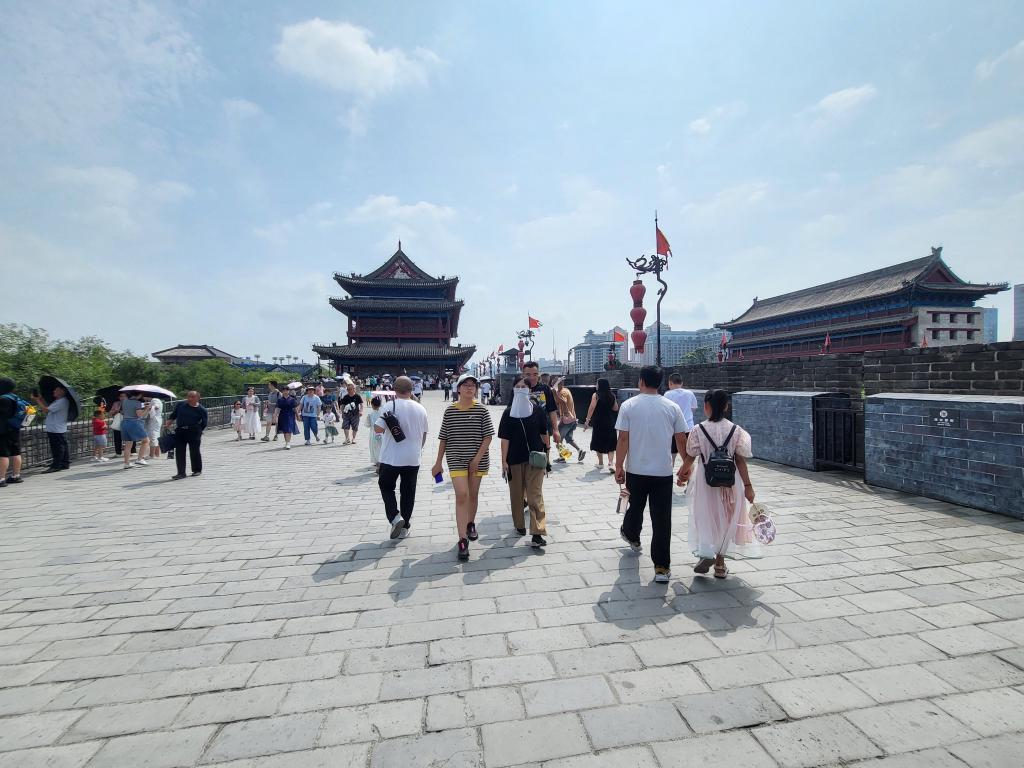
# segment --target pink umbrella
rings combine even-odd
[[[120,389],[121,392],[137,392],[149,396],[167,400],[173,399],[176,397],[173,392],[164,388],[154,385],[140,384],[125,386]]]

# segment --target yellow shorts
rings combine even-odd
[[[464,477],[469,477],[469,470],[453,470],[449,472],[449,476],[453,478]],[[477,471],[474,476],[481,478],[487,476],[488,472],[486,471]]]

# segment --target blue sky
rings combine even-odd
[[[623,260],[652,250],[654,209],[674,249],[663,319],[676,328],[694,329],[739,315],[755,295],[765,297],[918,257],[941,243],[951,268],[969,280],[1023,282],[1024,181],[1024,5],[1012,2],[547,3],[83,2],[0,2],[0,259],[37,288],[6,293],[0,319],[44,327],[60,338],[96,334],[118,347],[146,353],[178,343],[212,343],[238,355],[309,355],[311,342],[344,341],[344,318],[328,306],[333,271],[371,271],[393,252],[397,242],[427,272],[460,275],[464,310],[458,340],[487,352],[512,341],[530,313],[544,322],[536,351],[562,353],[587,330],[628,324],[630,271]],[[1006,293],[985,304],[1000,307],[1001,338],[1010,338],[1012,297]]]

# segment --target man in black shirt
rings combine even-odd
[[[209,421],[206,408],[199,404],[200,395],[197,390],[188,391],[186,401],[177,404],[166,423],[167,428],[174,426],[175,449],[174,449],[177,473],[171,478],[176,480],[185,478],[185,451],[188,447],[193,477],[202,473],[202,459],[200,449],[202,433]]]
[[[363,413],[364,402],[362,397],[357,392],[354,384],[348,383],[346,394],[340,398],[338,406],[341,412],[342,427],[345,435],[344,445],[354,444],[356,436]]]
[[[524,500],[530,514],[531,547],[539,548],[547,545],[543,536],[546,532],[544,503],[542,491],[546,468],[531,465],[530,452],[545,452],[549,443],[549,424],[547,416],[541,407],[531,401],[529,388],[522,376],[517,376],[513,388],[513,401],[502,414],[498,431],[501,447],[503,475],[509,486],[511,508],[515,528],[519,535],[526,535]]]

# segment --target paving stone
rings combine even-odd
[[[770,725],[755,729],[752,733],[768,753],[784,768],[805,768],[846,762],[880,755],[881,751],[868,739],[841,717],[832,715],[802,720],[798,722]]]
[[[1005,733],[1024,731],[1024,694],[1009,688],[997,688],[935,699],[934,703],[982,736],[993,736]]]
[[[297,658],[289,658],[266,661],[259,664],[247,684],[251,686],[271,685],[277,683],[289,683],[335,677],[339,675],[345,656],[342,652],[311,655]]]
[[[327,747],[288,753],[245,759],[213,764],[208,764],[208,768],[365,768],[368,762],[371,744],[353,744]]]
[[[925,701],[912,701],[846,713],[845,717],[887,753],[908,752],[970,740],[977,735],[933,703]]]
[[[462,729],[380,741],[373,750],[370,768],[389,768],[393,766],[434,765],[456,768],[483,768],[483,754],[472,729]]]
[[[615,703],[615,699],[605,679],[600,676],[585,677],[546,681],[524,685],[521,690],[528,717],[532,717],[594,707],[606,706]]]
[[[422,669],[427,665],[427,645],[422,643],[380,648],[361,648],[350,650],[347,655],[347,659],[344,666],[345,673],[350,675],[397,670]]]
[[[326,716],[321,713],[305,713],[231,723],[222,728],[207,750],[201,762],[210,763],[313,748]]]
[[[451,638],[434,641],[430,644],[428,659],[430,665],[436,665],[482,658],[497,657],[508,655],[508,647],[504,634],[494,634],[460,638]]]
[[[76,742],[142,732],[167,730],[190,700],[186,697],[180,697],[93,708],[74,724],[63,738],[63,742]]]
[[[658,768],[656,760],[649,748],[641,747],[614,749],[597,754],[575,756],[544,762],[544,768],[619,768],[624,765],[633,768]]]
[[[888,637],[854,641],[842,645],[868,662],[874,664],[883,663],[892,665],[936,660],[946,658],[944,654],[936,648],[912,635],[898,635]]]
[[[824,645],[776,651],[770,654],[778,662],[794,677],[804,677],[849,671],[866,667],[869,663],[842,645]]]
[[[97,768],[119,768],[130,765],[144,765],[148,768],[176,768],[195,765],[209,740],[217,729],[213,726],[208,726],[125,736],[109,739],[88,765]]]
[[[509,633],[507,637],[510,650],[515,655],[527,655],[571,648],[579,648],[588,646],[586,638],[578,625],[555,627]]]
[[[978,627],[966,626],[920,633],[919,638],[952,656],[956,656],[988,652],[1007,648],[1013,645],[1011,641]]]
[[[83,712],[77,710],[65,712],[34,713],[14,716],[0,721],[0,752],[26,749],[36,747],[53,745],[72,724],[82,716]]]
[[[948,750],[972,768],[1007,768],[1020,765],[1020,756],[1024,751],[1024,734],[1017,733],[983,740],[951,745]]]
[[[847,622],[873,637],[879,637],[926,631],[935,627],[924,619],[914,615],[908,611],[886,611],[845,617]]]
[[[476,726],[511,719],[521,719],[525,717],[525,710],[518,690],[510,687],[498,687],[464,691],[453,694],[443,694],[430,697],[427,703],[426,728],[430,731],[435,731]]]
[[[761,688],[738,688],[680,697],[675,700],[676,705],[690,727],[697,733],[704,733],[758,725],[786,718],[784,712]]]
[[[312,642],[312,636],[303,636],[271,639],[251,640],[237,643],[225,658],[225,663],[236,663],[271,660],[285,658],[292,658],[304,655],[307,651]]]
[[[179,716],[176,722],[177,727],[181,727],[229,722],[269,716],[276,713],[288,690],[288,685],[277,685],[247,688],[240,690],[204,694],[193,697]]]
[[[841,712],[851,709],[875,705],[875,701],[861,690],[839,675],[827,675],[819,677],[783,681],[765,684],[764,689],[785,711],[792,718],[802,718]]]
[[[923,663],[922,667],[946,681],[960,691],[968,691],[1024,684],[1024,671],[994,655],[980,655]]]
[[[841,642],[866,638],[867,634],[843,618],[832,618],[800,623],[787,624],[784,633],[799,646],[807,646]]]
[[[499,768],[549,760],[591,752],[585,730],[576,714],[563,714],[531,719],[482,725],[481,730],[486,768]]]
[[[283,713],[290,713],[312,711],[370,703],[378,700],[383,678],[382,673],[371,673],[363,675],[358,675],[296,683],[291,685],[279,711]]]
[[[916,752],[862,761],[855,764],[857,768],[963,768],[963,762],[949,753],[945,748],[935,748]]]
[[[475,660],[471,662],[473,685],[477,687],[517,684],[555,677],[556,673],[549,659],[544,655],[520,656],[519,657]]]
[[[707,687],[689,664],[635,671],[611,673],[608,677],[612,687],[621,702],[630,703],[670,698],[708,691]]]
[[[423,700],[419,699],[405,700],[338,709],[328,712],[319,741],[319,745],[328,745],[375,741],[420,733],[422,720]]]
[[[684,637],[662,638],[637,642],[632,644],[632,648],[646,666],[662,666],[679,664],[685,662],[721,656],[723,651],[704,635],[689,635]]]
[[[598,750],[687,737],[691,732],[674,706],[668,700],[616,706],[582,712],[581,717],[594,748]]]
[[[384,674],[380,695],[381,700],[428,697],[435,694],[465,690],[471,687],[470,678],[470,668],[468,662],[462,662],[421,669],[389,672]]]
[[[655,742],[651,746],[661,766],[718,765],[744,766],[742,768],[777,768],[776,763],[750,734],[744,731],[735,731],[729,733],[704,735],[682,740]]]
[[[994,622],[984,625],[986,630],[1006,639],[1018,646],[1024,646],[1024,619]]]
[[[771,656],[764,654],[749,654],[751,655],[724,657],[695,662],[693,666],[698,670],[705,681],[715,690],[726,688],[761,684],[767,682],[785,679],[791,675]]]
[[[66,746],[46,747],[0,753],[0,768],[83,768],[102,746],[100,741]]]

